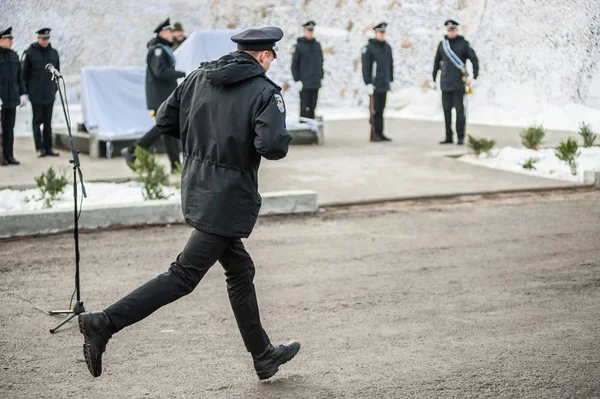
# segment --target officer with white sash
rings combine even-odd
[[[452,119],[452,107],[456,110],[457,117],[456,126],[457,139],[460,146],[464,143],[465,125],[465,113],[464,100],[465,90],[470,84],[470,77],[466,68],[466,61],[470,60],[473,67],[473,79],[478,79],[479,65],[477,57],[469,42],[465,40],[463,36],[458,35],[458,29],[459,23],[453,20],[447,20],[444,24],[447,31],[445,38],[439,45],[435,57],[433,72],[433,79],[434,85],[439,71],[441,70],[441,81],[440,86],[442,93],[442,102],[445,120],[445,139],[440,144],[453,144]]]

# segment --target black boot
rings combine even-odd
[[[59,153],[55,152],[51,149],[47,150],[46,151],[46,155],[49,156],[53,156],[55,157],[60,155]]]
[[[441,141],[438,143],[443,145],[446,144],[453,144],[453,140],[451,139],[445,139],[444,141]]]
[[[279,366],[291,360],[298,352],[301,346],[299,342],[295,341],[292,341],[285,345],[273,346],[275,345],[270,344],[261,355],[253,356],[254,366],[259,379],[264,380],[270,378],[277,373]]]
[[[391,141],[393,140],[383,134],[381,134],[381,139],[382,137],[383,141]]]
[[[121,152],[121,154],[125,160],[128,166],[131,168],[136,159],[134,154],[134,150],[130,147],[126,148],[124,148]]]
[[[106,345],[112,335],[116,330],[112,322],[104,312],[90,312],[78,315],[78,322],[80,331],[84,336],[83,353],[88,368],[91,374],[95,377],[99,377],[102,372],[102,355],[106,349]]]
[[[5,155],[3,153],[0,164],[2,165],[0,166],[4,166],[9,165],[8,159],[7,159]]]
[[[20,165],[20,162],[16,160],[13,156],[9,156],[8,158],[7,156],[8,164],[11,165]]]
[[[44,149],[38,151],[38,158],[41,158],[46,156],[46,150]]]

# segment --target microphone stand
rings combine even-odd
[[[75,286],[76,302],[72,309],[68,310],[56,310],[47,312],[51,315],[64,314],[69,315],[55,327],[49,330],[53,334],[61,327],[80,314],[85,312],[84,304],[81,300],[80,287],[80,282],[79,265],[80,261],[79,240],[79,232],[78,223],[79,217],[77,199],[78,199],[77,192],[77,177],[79,176],[83,198],[87,197],[82,175],[78,153],[79,153],[75,146],[71,130],[70,114],[68,111],[68,106],[65,102],[66,92],[64,96],[60,83],[61,78],[64,86],[64,80],[60,74],[56,73],[51,73],[53,82],[56,84],[59,94],[66,122],[72,158],[69,162],[72,166],[73,172],[74,224],[74,228],[73,232],[75,247]]]

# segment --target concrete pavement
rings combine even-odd
[[[325,146],[292,146],[286,159],[276,162],[264,161],[261,167],[260,180],[261,192],[300,190],[313,190],[318,192],[320,205],[427,196],[465,194],[511,190],[530,190],[570,186],[572,183],[523,175],[472,165],[457,161],[449,156],[467,153],[466,147],[450,146],[441,146],[437,143],[443,136],[443,126],[441,122],[433,122],[387,118],[386,123],[386,134],[395,141],[388,143],[368,143],[368,123],[365,119],[325,121]],[[61,157],[39,159],[35,157],[32,138],[17,138],[15,154],[22,163],[20,167],[0,167],[0,187],[12,187],[32,186],[34,177],[52,165],[68,168],[69,152],[61,151]],[[81,159],[84,176],[88,181],[101,180],[126,180],[134,177],[121,158],[107,159],[93,159],[82,154]],[[499,146],[520,145],[519,128],[483,126],[469,126],[469,133],[478,136],[487,136],[496,139]],[[552,145],[574,133],[549,131],[546,145]]]

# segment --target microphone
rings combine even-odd
[[[62,78],[62,76],[58,70],[50,63],[48,63],[45,67],[45,69],[52,77],[54,79]]]

